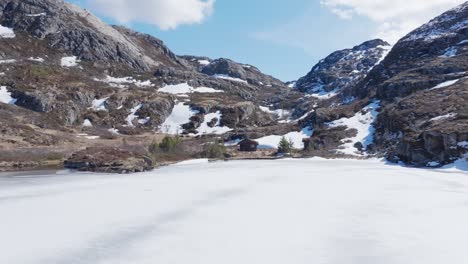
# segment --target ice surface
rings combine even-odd
[[[4,174],[0,178],[0,248],[0,263],[19,264],[65,263],[88,264],[152,264],[156,263],[187,264],[237,264],[241,263],[296,264],[416,264],[465,264],[468,239],[468,173],[453,169],[424,170],[385,165],[379,161],[331,160],[314,159],[310,160],[250,161],[188,164],[166,167],[153,172],[130,175],[103,175],[62,172],[55,174],[39,172],[35,175],[22,173]]]

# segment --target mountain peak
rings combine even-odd
[[[310,72],[306,76],[301,78],[297,81],[296,86],[300,91],[321,95],[334,95],[339,91],[355,85],[366,76],[371,69],[382,60],[390,48],[390,44],[380,39],[373,39],[365,42],[350,49],[339,50],[331,54],[314,66]]]

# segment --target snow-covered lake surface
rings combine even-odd
[[[24,173],[0,174],[0,263],[16,264],[49,263],[138,264],[142,263],[181,264],[297,263],[336,264],[442,264],[465,264],[467,259],[468,231],[468,173],[457,169],[431,170],[413,169],[387,165],[378,161],[333,160],[308,160],[248,161],[207,163],[203,160],[164,168],[153,172],[130,175],[103,175],[61,172],[57,174],[37,173],[30,175]]]

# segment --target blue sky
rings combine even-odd
[[[118,10],[119,16],[113,16],[116,12],[101,8],[84,0],[72,0],[72,2],[89,9],[108,23],[117,24],[123,24],[138,31],[151,34],[163,40],[169,48],[179,55],[194,55],[207,56],[213,58],[225,57],[244,63],[255,65],[263,71],[285,81],[294,80],[306,74],[316,62],[337,49],[348,48],[378,36],[379,28],[389,22],[395,23],[399,18],[392,13],[381,13],[386,18],[381,21],[371,15],[366,15],[364,8],[373,8],[352,3],[346,5],[335,5],[332,0],[291,0],[287,2],[270,0],[218,0],[212,4],[209,14],[204,14],[202,19],[195,18],[193,23],[181,23],[170,29],[161,30],[161,21],[139,19],[138,14],[134,19],[128,18],[123,10]],[[194,3],[202,0],[132,0],[142,4],[142,8],[147,8],[144,4],[156,1],[156,7],[165,1],[186,2]],[[104,7],[111,0],[94,0],[93,3],[102,2]],[[411,26],[422,24],[428,18],[424,17]],[[125,0],[118,0],[112,3],[133,4]],[[427,17],[440,10],[427,11]],[[415,6],[415,11],[423,11],[422,7]],[[347,16],[353,12],[358,15]],[[421,6],[432,1],[427,0]],[[348,12],[344,16],[342,11]],[[328,1],[329,5],[323,5]]]

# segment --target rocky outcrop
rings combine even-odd
[[[251,84],[263,86],[286,86],[283,82],[270,76],[264,74],[257,68],[251,65],[245,64],[241,64],[228,59],[221,58],[210,62],[210,63],[203,67],[201,72],[208,75],[213,76],[221,76],[234,78],[242,80],[247,82]]]
[[[0,0],[0,24],[13,28],[15,32],[23,32],[36,38],[46,40],[51,48],[69,55],[77,56],[82,60],[97,62],[106,62],[119,63],[141,71],[146,71],[158,66],[173,67],[184,67],[182,61],[166,48],[162,42],[148,35],[139,34],[121,27],[113,27],[106,24],[89,12],[62,0]]]
[[[355,87],[351,93],[361,97],[365,97],[375,95],[379,98],[387,100],[404,97],[416,91],[430,88],[437,84],[447,80],[458,78],[455,74],[466,72],[468,68],[468,61],[466,57],[468,44],[466,40],[468,36],[468,3],[464,3],[432,20],[428,23],[410,33],[399,41],[381,63],[375,67],[362,82]]]
[[[314,93],[320,93],[337,92],[354,86],[362,80],[373,67],[381,61],[388,52],[391,44],[379,39],[368,41],[363,43],[350,49],[341,50],[333,53],[315,65],[307,75],[299,79],[295,84],[295,88],[303,92]]]
[[[148,157],[128,151],[117,148],[88,148],[72,155],[70,158],[65,161],[65,167],[69,169],[73,169],[81,171],[87,171],[109,173],[124,173],[141,172],[151,170],[154,168],[153,161]]]

